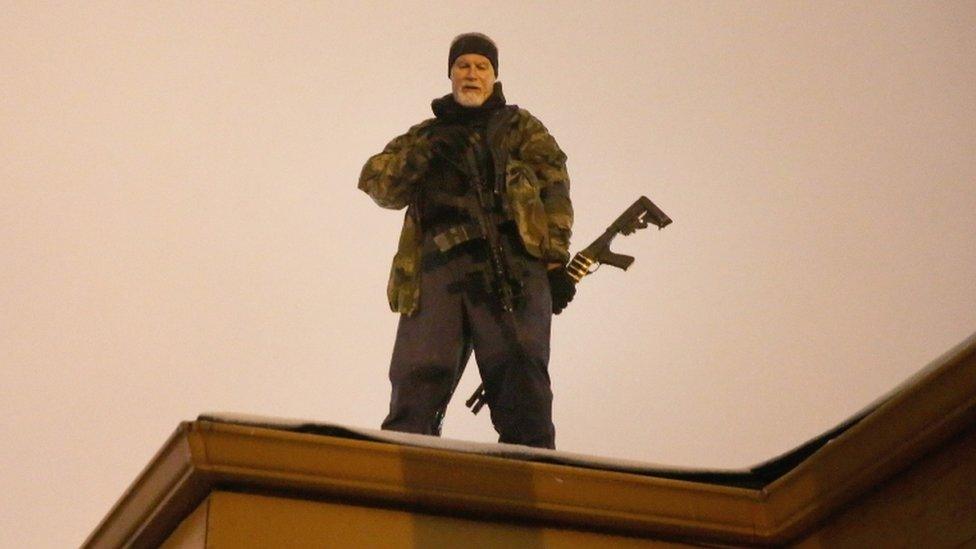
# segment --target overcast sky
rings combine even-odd
[[[577,221],[572,249],[583,247],[640,194],[647,195],[675,220],[669,228],[618,238],[613,247],[638,259],[626,274],[606,267],[581,283],[575,302],[554,321],[552,373],[559,449],[674,466],[740,468],[767,460],[834,426],[893,388],[976,328],[976,2],[510,2],[498,0],[482,8],[470,3],[282,2],[0,3],[0,333],[3,489],[0,493],[0,547],[78,546],[180,422],[207,411],[240,412],[377,428],[388,406],[387,370],[397,317],[386,308],[385,284],[403,213],[380,209],[355,187],[361,163],[397,134],[430,115],[429,100],[448,92],[447,49],[453,35],[478,29],[496,39],[506,97],[541,118],[567,154]],[[472,363],[446,418],[445,437],[486,442],[496,440],[486,413],[471,417],[462,402],[479,381]]]

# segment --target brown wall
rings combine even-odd
[[[976,427],[971,427],[947,444],[920,460],[906,471],[841,510],[827,521],[823,527],[799,543],[796,547],[807,548],[828,547],[832,548],[895,547],[970,547],[976,545]]]
[[[433,548],[438,547],[531,548],[646,548],[690,547],[682,544],[499,522],[479,521],[338,503],[215,491],[190,515],[164,544],[164,548],[224,548],[275,547],[280,549],[315,547],[348,547]]]

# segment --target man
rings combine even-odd
[[[390,307],[401,314],[390,369],[393,396],[383,428],[439,436],[444,412],[473,349],[484,386],[485,396],[500,441],[554,449],[554,428],[551,417],[552,399],[548,369],[551,313],[561,311],[572,298],[576,288],[565,269],[573,216],[564,154],[543,125],[524,109],[507,104],[497,77],[498,51],[493,41],[481,33],[467,33],[453,39],[447,64],[453,92],[432,102],[434,117],[408,129],[365,163],[358,185],[382,207],[407,210],[388,286]]]

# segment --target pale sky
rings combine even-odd
[[[607,267],[581,282],[576,300],[554,321],[552,374],[559,450],[674,466],[740,468],[768,460],[837,425],[976,330],[976,2],[492,2],[486,10],[469,3],[289,2],[43,3],[3,0],[0,22],[0,292],[0,410],[2,414],[0,547],[66,547],[80,544],[179,423],[206,411],[240,412],[376,428],[388,406],[387,370],[397,317],[386,308],[385,284],[403,213],[381,209],[355,187],[360,166],[390,139],[430,115],[429,100],[448,92],[447,51],[452,36],[477,29],[496,39],[506,97],[541,118],[567,154],[577,216],[573,252],[588,244],[626,206],[645,193],[675,220],[670,227],[617,239],[614,249],[638,258],[626,274]],[[471,417],[462,403],[478,382],[472,362],[448,413],[444,436],[483,443],[496,440],[486,413]]]

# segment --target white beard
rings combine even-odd
[[[484,103],[486,99],[480,91],[462,91],[454,95],[456,102],[465,107],[479,107]]]

